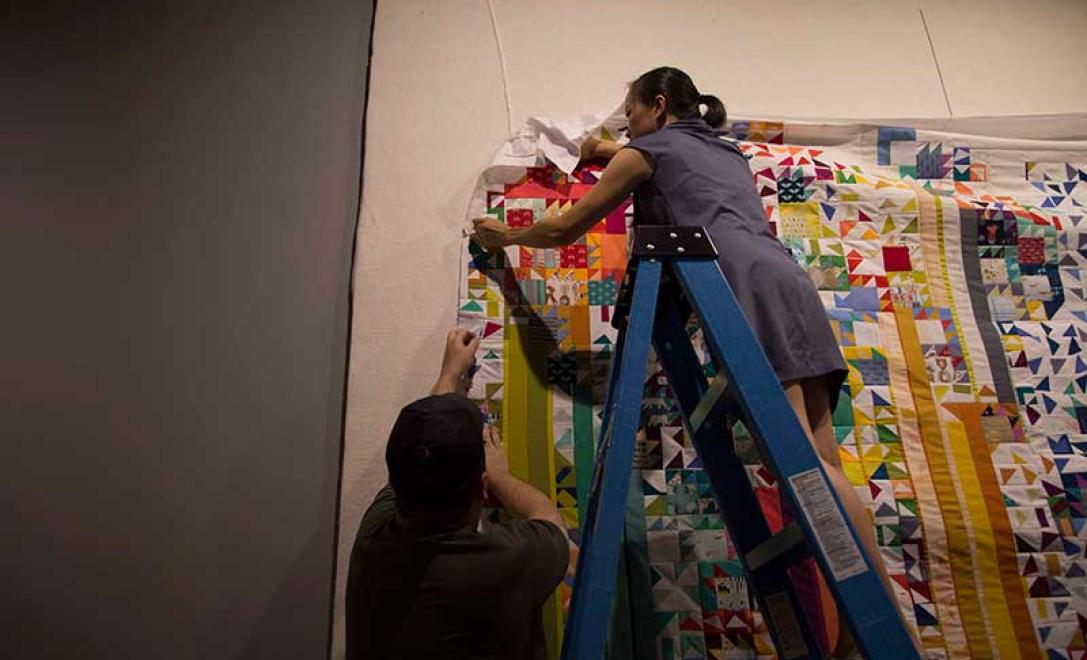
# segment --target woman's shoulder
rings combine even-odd
[[[712,167],[714,163],[731,162],[734,158],[746,164],[747,160],[738,144],[723,132],[710,129],[702,122],[702,126],[689,130],[687,126],[672,124],[654,132],[631,140],[623,146],[633,148],[647,155],[654,169],[660,162],[670,162],[676,159],[696,162]]]
[[[666,127],[652,133],[631,139],[625,146],[637,147],[656,147],[669,145],[673,144],[680,133],[670,130]]]
[[[722,131],[721,133],[714,138],[714,142],[721,145],[730,152],[740,156],[746,160],[746,156],[744,154],[739,142]]]
[[[661,157],[666,157],[678,151],[683,151],[692,137],[680,130],[676,130],[668,126],[652,133],[630,140],[625,146],[631,147],[651,156],[654,161]]]

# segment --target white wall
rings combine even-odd
[[[361,513],[385,478],[383,442],[400,406],[426,392],[439,364],[442,334],[455,319],[463,214],[476,177],[508,134],[528,116],[559,118],[614,108],[624,98],[624,84],[649,68],[665,64],[686,68],[703,91],[721,96],[733,116],[792,118],[929,118],[1087,111],[1087,67],[1082,66],[1087,19],[1087,3],[1075,0],[941,2],[937,0],[894,1],[798,0],[751,3],[738,1],[508,0],[384,0],[378,4],[364,174],[364,203],[359,226],[339,560],[335,656],[342,654],[342,599],[346,562]],[[499,42],[508,76],[509,117]]]

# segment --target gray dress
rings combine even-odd
[[[627,146],[643,153],[653,168],[653,175],[634,190],[635,224],[669,224],[706,227],[720,254],[718,261],[780,381],[820,377],[827,381],[832,409],[848,372],[818,293],[808,274],[772,234],[747,161],[737,146],[699,119],[678,120],[653,133],[632,140]]]

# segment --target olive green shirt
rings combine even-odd
[[[418,659],[515,659],[542,660],[546,657],[541,618],[542,605],[564,577],[570,553],[566,534],[552,523],[540,520],[515,519],[479,530],[471,526],[426,531],[398,521],[393,490],[386,485],[363,516],[351,556],[346,601],[347,660]]]

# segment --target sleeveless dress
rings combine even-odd
[[[653,169],[653,175],[634,190],[634,223],[706,227],[719,252],[718,263],[781,382],[822,376],[826,381],[832,411],[848,371],[813,281],[771,231],[747,161],[737,146],[700,119],[677,120],[652,134],[633,139],[626,146],[642,153]]]

